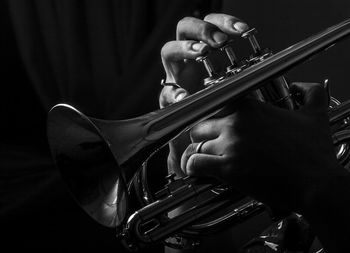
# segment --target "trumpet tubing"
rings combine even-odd
[[[226,226],[238,223],[266,209],[265,205],[236,192],[228,186],[215,181],[204,181],[189,177],[177,178],[172,175],[168,175],[168,184],[161,190],[154,194],[149,191],[147,183],[147,160],[171,140],[199,122],[209,118],[229,102],[236,102],[242,97],[251,95],[265,102],[291,110],[295,108],[293,97],[289,93],[287,82],[283,76],[285,72],[350,35],[350,20],[346,20],[275,54],[266,49],[262,49],[254,36],[255,28],[241,35],[248,39],[253,48],[253,54],[249,59],[239,62],[232,49],[227,45],[221,49],[226,54],[231,64],[223,73],[214,73],[212,68],[207,67],[209,77],[204,80],[206,88],[169,107],[132,119],[109,121],[88,117],[78,110],[68,104],[58,104],[51,109],[48,119],[48,138],[52,155],[55,162],[74,197],[79,204],[91,217],[104,226],[116,228],[119,236],[130,250],[135,250],[153,243],[158,243],[162,241],[174,247],[186,247],[189,241],[191,245],[196,244],[195,236],[218,230]],[[334,143],[337,147],[337,158],[346,167],[349,160],[348,142],[350,138],[349,122],[350,110],[350,102],[340,103],[332,97],[330,101],[329,118],[333,133]],[[189,209],[178,216],[170,218],[167,214],[194,198],[198,199]],[[205,56],[197,60],[209,66],[209,59]]]

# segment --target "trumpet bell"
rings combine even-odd
[[[150,157],[170,141],[199,122],[209,118],[229,103],[238,103],[240,99],[259,89],[259,95],[263,95],[264,102],[270,102],[279,106],[293,97],[281,77],[285,72],[350,35],[350,20],[347,20],[275,54],[257,55],[238,69],[229,69],[223,76],[211,80],[210,86],[189,96],[185,99],[162,109],[132,119],[116,121],[109,121],[87,117],[71,106],[64,104],[57,105],[51,109],[48,118],[48,138],[53,158],[73,196],[80,205],[94,220],[107,227],[116,227],[118,235],[127,247],[132,250],[162,241],[174,248],[185,248],[181,240],[188,241],[193,245],[192,239],[209,232],[214,232],[228,225],[236,224],[263,210],[265,205],[257,201],[243,198],[232,199],[233,193],[230,187],[213,182],[202,182],[195,178],[187,177],[182,178],[168,177],[168,183],[153,196],[149,191],[144,169]],[[349,164],[349,150],[347,142],[350,138],[349,124],[350,104],[336,105],[329,113],[330,123],[332,127],[334,144],[339,145],[338,160],[343,164]],[[170,217],[170,213],[192,200],[195,200],[189,209],[175,217]],[[135,194],[140,207],[133,206]],[[140,165],[144,165],[143,171]]]
[[[108,227],[117,227],[123,222],[126,217],[128,204],[128,199],[127,188],[122,170],[101,131],[92,120],[71,106],[64,104],[59,104],[51,109],[48,119],[48,140],[50,145],[52,156],[54,160],[60,169],[62,176],[73,196],[82,208],[95,220],[101,224]]]

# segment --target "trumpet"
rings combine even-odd
[[[48,116],[47,131],[52,156],[74,198],[87,214],[100,224],[115,229],[118,237],[130,251],[134,251],[151,244],[163,242],[167,245],[178,248],[191,247],[197,244],[196,238],[200,235],[210,233],[241,222],[267,209],[266,205],[241,194],[228,185],[212,180],[201,180],[188,176],[178,179],[173,173],[167,176],[168,183],[159,192],[151,193],[147,181],[147,163],[153,155],[172,140],[198,123],[213,116],[228,103],[237,102],[244,97],[253,94],[257,99],[288,109],[294,109],[295,104],[288,88],[288,84],[283,76],[285,72],[316,55],[349,36],[350,32],[350,20],[346,20],[287,48],[275,54],[266,49],[261,49],[254,35],[255,28],[241,35],[248,39],[253,48],[254,53],[249,59],[239,62],[230,47],[226,45],[222,50],[227,54],[231,64],[224,73],[215,73],[207,56],[197,59],[204,63],[209,75],[205,80],[206,88],[170,106],[132,119],[108,121],[87,116],[69,104],[58,104],[51,109]],[[349,125],[350,101],[342,103],[330,96],[329,118],[338,159],[342,165],[348,166],[350,131]],[[170,217],[169,213],[188,202],[194,203],[187,210],[174,217]]]

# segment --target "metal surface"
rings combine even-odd
[[[212,116],[228,102],[237,102],[241,98],[250,94],[257,89],[262,88],[262,94],[266,85],[271,86],[264,96],[268,97],[267,102],[275,103],[284,102],[283,107],[293,109],[284,79],[279,78],[286,71],[329,47],[350,34],[350,21],[347,20],[273,55],[269,54],[262,55],[233,75],[228,74],[215,80],[209,87],[188,97],[181,101],[166,108],[133,119],[118,121],[107,121],[89,118],[71,106],[63,104],[57,105],[50,111],[48,119],[48,138],[53,157],[76,200],[89,215],[104,226],[116,227],[128,247],[133,250],[151,243],[156,243],[167,238],[173,234],[198,234],[215,225],[240,222],[240,217],[248,216],[263,207],[260,203],[249,200],[240,207],[233,207],[242,199],[240,195],[232,194],[231,189],[216,182],[201,182],[196,179],[187,177],[176,180],[170,178],[169,183],[158,193],[155,202],[148,197],[143,200],[150,203],[140,209],[130,204],[133,200],[131,185],[139,179],[144,180],[140,169],[150,156],[174,138],[194,125]],[[347,119],[350,109],[346,102],[344,106],[334,107],[329,113],[336,144],[340,144],[350,136],[347,126]],[[203,202],[198,202],[181,216],[169,218],[167,214],[192,197],[198,198],[204,195]],[[194,223],[217,212],[226,207],[228,212],[214,220]],[[279,80],[277,84],[271,84],[270,80]],[[141,192],[148,187],[140,187]]]
[[[123,176],[123,172],[114,157],[110,150],[109,143],[105,141],[103,135],[90,119],[71,106],[63,104],[59,104],[51,109],[48,120],[48,137],[50,144],[51,152],[56,164],[59,168],[62,175],[69,188],[79,205],[94,219],[98,222],[108,227],[115,227],[120,225],[125,218],[128,204],[127,199],[127,191]]]

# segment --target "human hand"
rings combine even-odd
[[[248,98],[233,109],[234,113],[222,118],[210,119],[195,126],[191,131],[191,138],[193,143],[188,146],[181,159],[181,167],[188,175],[199,176],[211,176],[228,183],[245,193],[269,205],[288,210],[299,211],[304,209],[310,196],[328,182],[329,177],[336,177],[346,172],[338,163],[332,142],[327,111],[328,106],[326,93],[321,85],[315,84],[296,83],[291,85],[291,93],[300,94],[300,109],[293,111],[289,111]],[[200,149],[200,153],[195,153],[198,146],[201,141],[205,141]]]
[[[248,25],[236,17],[224,14],[209,14],[202,20],[192,17],[186,17],[179,21],[177,25],[176,40],[167,42],[162,48],[161,53],[162,60],[166,75],[165,83],[176,83],[182,87],[171,86],[165,86],[162,90],[159,100],[161,108],[165,107],[170,104],[177,102],[189,94],[198,91],[201,87],[205,74],[201,65],[195,62],[196,58],[205,54],[211,49],[220,47],[231,38],[238,38],[240,34],[248,29]]]
[[[162,60],[166,75],[165,83],[177,83],[180,87],[171,85],[163,87],[159,99],[160,107],[163,108],[173,103],[180,101],[185,97],[197,91],[201,88],[205,74],[201,65],[195,61],[196,58],[205,54],[213,48],[217,48],[223,45],[230,38],[239,37],[241,33],[248,29],[248,25],[241,21],[237,18],[226,14],[209,14],[202,20],[191,17],[184,18],[178,22],[176,34],[176,40],[168,42],[164,45],[161,51]],[[187,134],[183,134],[169,144],[170,150],[168,158],[168,168],[176,173],[180,176],[184,175],[180,168],[180,159],[183,152],[190,142],[190,140]]]

